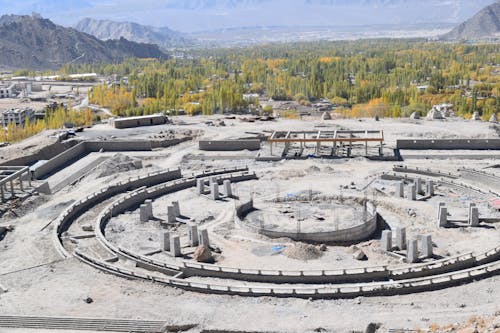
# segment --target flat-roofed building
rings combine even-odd
[[[145,126],[158,125],[165,124],[167,120],[165,116],[161,114],[153,114],[155,115],[138,116],[134,117],[116,118],[112,120],[113,126],[118,129]]]
[[[17,126],[25,126],[26,119],[33,120],[35,117],[35,113],[33,109],[29,108],[23,108],[21,109],[10,109],[6,110],[1,113],[1,119],[2,127],[7,127],[11,122]]]
[[[13,84],[9,86],[4,85],[0,85],[0,98],[9,98],[14,97],[14,84]]]

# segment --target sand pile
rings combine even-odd
[[[119,153],[114,155],[109,159],[102,163],[97,167],[95,171],[98,178],[104,177],[127,171],[141,169],[142,167],[142,161],[138,159],[134,158]]]
[[[283,252],[283,254],[290,258],[304,261],[316,259],[320,258],[322,256],[322,252],[315,246],[308,244],[298,243],[293,245],[286,248]]]

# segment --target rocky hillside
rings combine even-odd
[[[102,41],[93,36],[83,33],[71,28],[66,28],[55,24],[49,20],[36,16],[15,16],[11,15],[0,17],[0,67],[13,69],[17,68],[36,69],[56,69],[67,63],[82,63],[113,62],[122,60],[129,57],[150,58],[163,58],[167,56],[156,45],[132,42],[125,39]]]
[[[496,38],[500,38],[500,1],[499,1],[483,9],[471,18],[458,26],[448,33],[442,36],[442,40],[472,40],[496,37]]]
[[[107,20],[97,20],[89,18],[85,18],[76,24],[75,29],[92,35],[103,40],[125,38],[132,41],[144,43],[151,43],[156,44],[163,48],[183,47],[190,46],[195,42],[180,33],[165,27],[161,28],[146,26],[130,22],[118,22]]]

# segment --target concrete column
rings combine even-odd
[[[444,206],[440,206],[439,209],[439,213],[438,226],[441,227],[445,227],[447,224],[447,208]]]
[[[433,248],[431,235],[423,235],[422,237],[421,235],[420,246],[420,252],[424,258],[431,258],[433,255]]]
[[[11,194],[14,198],[15,195],[14,188],[13,180],[10,180],[10,186]]]
[[[168,206],[167,209],[167,219],[168,223],[174,223],[176,222],[175,209],[173,206]]]
[[[152,200],[151,199],[145,200],[145,206],[146,204],[148,217],[150,220],[153,216]]]
[[[181,215],[180,213],[180,209],[179,202],[177,201],[172,201],[172,205],[174,209],[174,213],[176,217]]]
[[[422,192],[422,180],[421,178],[417,178],[415,179],[416,193],[419,194]]]
[[[470,221],[469,217],[471,216],[471,211],[473,207],[476,207],[476,204],[472,202],[469,202],[468,207],[468,215],[469,223],[470,225]]]
[[[162,251],[170,251],[170,239],[171,235],[169,231],[161,233],[160,238],[160,246]]]
[[[402,227],[398,228],[397,227],[395,231],[396,233],[396,247],[400,250],[405,250],[406,248],[406,228]]]
[[[391,251],[392,249],[392,232],[389,230],[384,230],[382,231],[381,240],[381,249],[384,251]]]
[[[471,227],[475,227],[479,226],[479,214],[478,207],[471,207],[468,220],[469,220],[469,224]]]
[[[199,241],[199,245],[207,246],[208,247],[210,246],[208,233],[207,229],[200,229],[198,233]]]
[[[401,181],[396,184],[396,197],[403,198],[404,198],[404,183],[405,182]]]
[[[414,184],[410,184],[407,188],[407,198],[410,200],[416,200],[416,185]]]
[[[188,235],[189,241],[191,246],[198,246],[199,242],[198,229],[197,225],[188,225]]]
[[[213,200],[218,200],[219,198],[219,190],[218,183],[216,182],[211,184],[211,196]]]
[[[436,216],[437,220],[439,220],[440,216],[440,208],[445,206],[445,203],[443,202],[439,202],[438,204]]]
[[[4,185],[2,184],[0,184],[0,200],[3,202],[5,199],[4,189]]]
[[[211,188],[214,183],[217,184],[218,184],[217,178],[215,176],[211,176],[209,181],[210,187]]]
[[[427,195],[432,196],[434,196],[434,182],[432,180],[428,180],[427,183]]]
[[[171,255],[175,257],[179,257],[182,256],[180,243],[180,239],[178,235],[171,235],[170,238],[170,251]]]
[[[414,263],[418,261],[418,253],[417,240],[411,240],[408,242],[408,246],[406,260],[407,263]]]
[[[19,178],[19,182],[20,190],[23,191],[24,191],[22,176],[22,174]]]
[[[231,181],[229,180],[224,180],[223,185],[224,190],[226,197],[232,197],[232,190]]]
[[[140,207],[140,221],[143,222],[147,222],[149,219],[148,208],[146,204],[141,204]]]
[[[205,192],[205,184],[203,179],[197,179],[197,190],[199,194],[204,194]]]

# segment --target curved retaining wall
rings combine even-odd
[[[298,233],[294,232],[279,231],[266,229],[246,222],[245,223],[244,218],[253,208],[253,201],[251,200],[236,207],[235,223],[248,231],[260,234],[272,238],[280,238],[284,237],[299,241],[322,242],[331,242],[346,243],[365,240],[369,238],[374,233],[377,228],[377,214],[374,208],[367,210],[368,217],[363,223],[351,228],[325,232]]]

